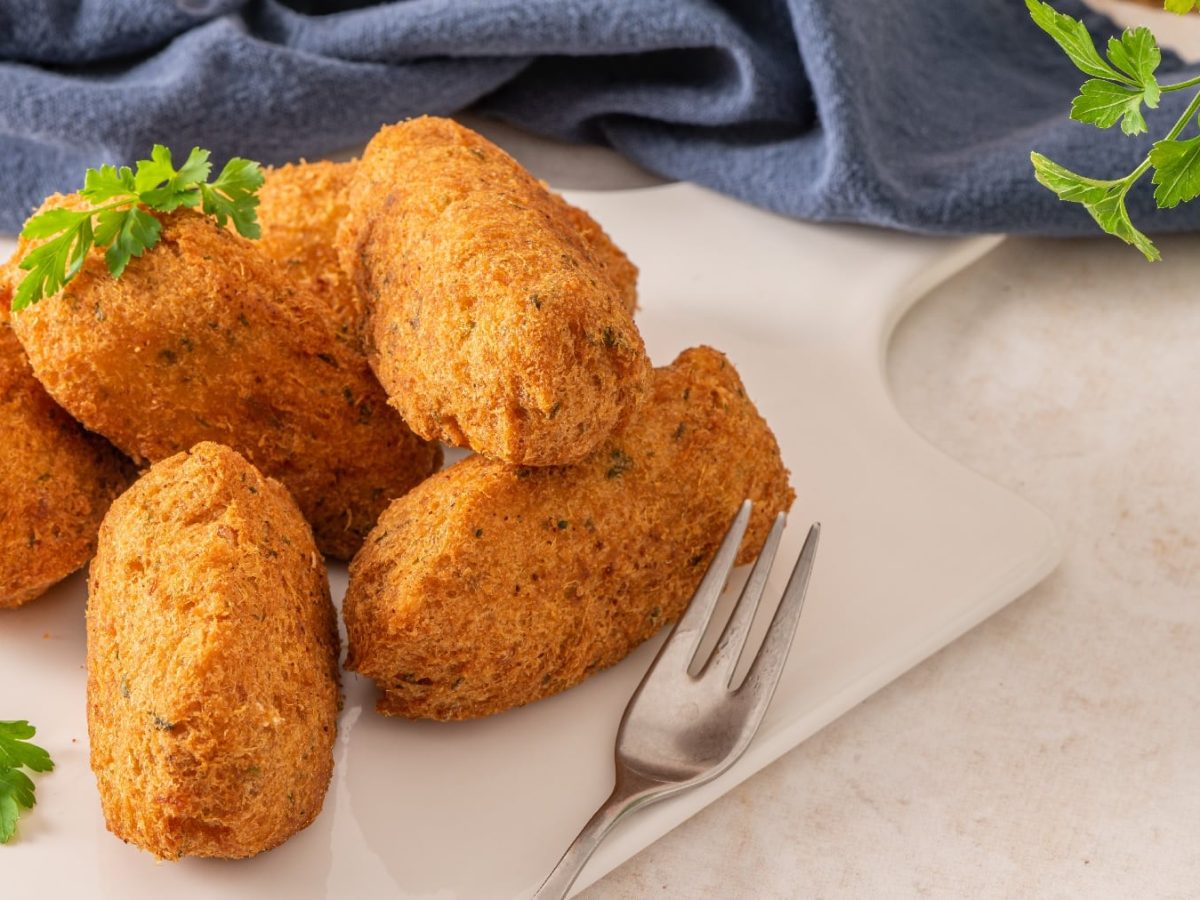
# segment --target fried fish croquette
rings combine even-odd
[[[41,383],[62,407],[88,428],[103,435],[136,460],[158,461],[206,440],[226,443],[289,488],[313,527],[320,550],[331,557],[349,559],[391,498],[401,495],[441,466],[441,449],[415,436],[393,409],[351,338],[338,334],[327,307],[250,242],[189,209],[163,216],[160,243],[130,262],[119,280],[109,274],[100,251],[92,250],[79,274],[58,294],[13,315],[13,326]],[[77,198],[52,198],[47,205],[78,204]]]
[[[749,400],[733,367],[715,350],[700,348],[684,352],[671,366],[654,371],[651,394],[634,421],[584,462],[572,467],[514,468],[475,455],[441,472],[389,507],[351,566],[344,609],[349,645],[347,668],[374,679],[382,692],[377,708],[384,714],[447,720],[488,715],[559,692],[617,661],[682,613],[744,497],[754,501],[754,512],[738,558],[744,563],[756,555],[776,514],[789,508],[794,497],[774,436]]]
[[[87,618],[87,701],[91,759],[108,828],[120,838],[165,859],[195,856],[242,858],[273,848],[312,822],[320,810],[331,775],[338,702],[338,638],[325,569],[306,522],[288,492],[227,447],[206,443],[157,464],[113,505],[101,528],[97,557],[92,567]]]
[[[354,163],[321,162],[297,163],[264,170],[264,182],[258,193],[260,202],[257,210],[262,233],[258,243],[263,252],[277,262],[291,279],[303,284],[327,304],[343,334],[357,334],[358,306],[357,293],[341,266],[335,244],[338,226],[348,213],[348,185],[354,170]]]
[[[57,582],[79,569],[94,555],[97,532],[110,504],[134,479],[134,466],[102,437],[86,432],[48,396],[35,378],[8,321],[12,293],[0,271],[0,435],[4,436],[0,453],[0,608],[18,606],[36,598]]]
[[[424,117],[382,129],[369,143],[350,183],[350,214],[337,235],[343,263],[364,302],[363,337],[369,359],[391,401],[418,435],[473,449],[489,457],[516,464],[551,465],[574,463],[588,455],[627,419],[645,392],[651,368],[631,314],[634,269],[586,214],[573,210],[492,143],[450,120]]]

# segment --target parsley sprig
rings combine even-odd
[[[87,170],[80,196],[92,206],[86,209],[53,208],[28,220],[20,236],[30,240],[48,239],[26,255],[18,266],[27,272],[13,296],[12,308],[17,311],[56,293],[79,272],[92,246],[106,249],[105,258],[110,274],[119,278],[131,258],[140,256],[158,242],[162,225],[148,210],[166,213],[182,207],[199,207],[223,226],[230,220],[239,234],[252,239],[261,236],[256,211],[259,201],[256,193],[264,179],[258,163],[236,157],[230,160],[211,184],[208,180],[212,169],[209,151],[194,147],[181,167],[175,169],[169,148],[155,144],[150,159],[137,162],[136,169],[107,165]]]
[[[1125,135],[1137,135],[1148,131],[1143,109],[1157,109],[1162,94],[1200,86],[1200,76],[1172,84],[1160,84],[1155,76],[1162,57],[1154,34],[1145,27],[1127,29],[1117,38],[1109,38],[1104,59],[1082,21],[1060,13],[1041,0],[1025,0],[1033,21],[1055,41],[1079,70],[1090,76],[1071,105],[1071,119],[1106,129],[1119,123]],[[1131,188],[1151,169],[1156,206],[1169,209],[1200,196],[1200,136],[1180,138],[1200,109],[1200,89],[1165,137],[1154,143],[1145,158],[1130,174],[1118,179],[1097,179],[1080,175],[1033,151],[1031,158],[1037,180],[1064,201],[1080,203],[1104,231],[1139,249],[1150,262],[1162,258],[1152,240],[1133,225],[1124,202]],[[1200,0],[1165,0],[1166,10],[1185,14],[1200,4]]]
[[[32,809],[36,802],[34,784],[23,769],[35,772],[47,772],[54,768],[53,761],[45,750],[29,742],[37,730],[26,721],[0,721],[0,844],[7,844],[15,833],[16,825],[21,809]]]

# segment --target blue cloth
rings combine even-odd
[[[423,0],[339,3],[323,0],[0,0],[0,230],[13,231],[46,193],[77,188],[85,166],[136,160],[159,141],[184,154],[192,145],[272,163],[320,155],[362,143],[382,124],[422,113],[447,114],[470,106],[550,136],[607,144],[644,166],[671,178],[692,180],[785,214],[809,219],[862,222],[925,232],[1094,233],[1084,210],[1058,201],[1034,181],[1027,155],[1032,147],[1087,175],[1123,175],[1139,162],[1150,141],[1068,122],[1069,103],[1083,77],[1031,22],[1020,0],[890,0],[886,3],[810,0]],[[1130,203],[1135,222],[1149,231],[1188,228],[1200,222],[1200,203],[1159,214],[1145,188]],[[1182,92],[1166,95],[1151,124],[1163,132],[1189,99]],[[1061,11],[1085,15],[1077,0],[1060,0]],[[1113,31],[1105,19],[1087,14],[1092,29]],[[1163,70],[1180,67],[1168,54]]]

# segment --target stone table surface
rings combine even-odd
[[[590,900],[619,897],[1200,897],[1200,463],[1200,289],[1200,236],[1160,240],[1166,262],[1152,266],[1111,238],[1060,241],[1012,239],[930,295],[900,324],[888,364],[898,407],[917,430],[946,452],[1042,507],[1061,528],[1065,560],[1049,579],[623,865],[583,894]]]

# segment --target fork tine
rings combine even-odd
[[[733,679],[745,650],[745,645],[763,594],[765,590],[786,522],[786,513],[780,512],[776,517],[753,568],[746,581],[733,612],[709,660],[700,674],[705,675],[711,670],[715,673],[727,676],[727,686],[732,687]]]
[[[738,692],[746,690],[757,691],[756,703],[761,714],[771,698],[787,658],[801,613],[811,575],[821,529],[820,523],[814,523],[809,531],[782,598],[776,610],[761,646]]]
[[[751,500],[745,499],[740,507],[726,535],[713,558],[698,588],[670,638],[673,643],[675,638],[691,631],[695,631],[695,640],[688,657],[688,671],[696,666],[696,658],[716,605],[732,569],[745,532],[748,526],[752,505]]]

